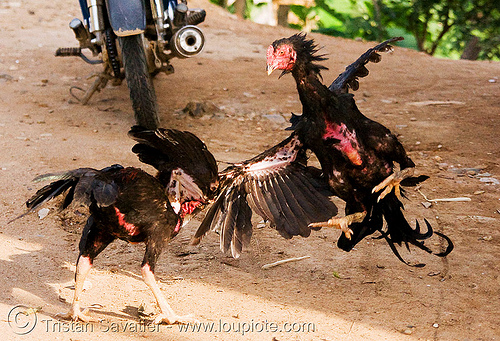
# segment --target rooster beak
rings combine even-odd
[[[268,76],[271,75],[271,73],[278,67],[273,65],[267,64],[267,67],[266,68]]]

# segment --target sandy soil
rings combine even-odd
[[[133,142],[125,136],[133,121],[126,85],[110,86],[94,96],[87,107],[74,103],[69,93],[70,85],[89,86],[88,76],[99,69],[74,58],[58,59],[52,55],[57,47],[77,46],[72,33],[66,26],[72,18],[80,16],[76,1],[13,0],[0,2],[0,206],[0,330],[6,340],[123,340],[127,339],[179,340],[500,340],[499,220],[500,198],[500,63],[440,60],[401,47],[370,68],[372,74],[362,81],[356,99],[362,111],[397,133],[417,165],[418,172],[432,176],[420,189],[430,198],[469,197],[471,202],[438,202],[425,209],[421,194],[411,191],[405,208],[409,219],[425,218],[452,238],[457,248],[443,261],[414,250],[407,258],[428,263],[423,269],[409,268],[397,260],[383,240],[367,240],[347,254],[334,246],[340,231],[322,230],[305,239],[283,240],[273,229],[256,229],[251,247],[238,261],[220,253],[216,234],[209,234],[198,248],[187,244],[198,223],[194,220],[185,228],[162,256],[157,272],[163,291],[178,314],[192,313],[205,324],[200,330],[181,331],[178,326],[143,327],[137,312],[142,305],[148,314],[156,311],[153,297],[139,277],[143,246],[115,242],[98,257],[83,297],[83,306],[102,305],[91,313],[105,322],[91,325],[60,323],[55,314],[68,309],[73,293],[71,289],[82,217],[57,214],[55,210],[42,220],[35,213],[7,225],[8,220],[23,212],[23,202],[37,190],[31,179],[42,173],[81,167],[103,167],[114,163],[142,166],[130,150]],[[207,8],[208,18],[201,26],[207,37],[206,51],[191,60],[174,60],[175,74],[155,77],[163,126],[189,130],[201,137],[221,162],[244,160],[279,141],[288,134],[282,130],[291,111],[300,112],[300,105],[292,77],[267,77],[265,70],[265,49],[275,39],[293,34],[293,30],[262,26],[240,20],[204,0],[191,1],[191,5]],[[329,82],[373,43],[357,42],[311,34],[329,55],[324,80]],[[36,316],[37,324],[28,335],[17,335],[8,323],[8,314],[17,304],[42,310],[20,319],[17,330]],[[221,109],[218,114],[194,118],[175,113],[190,101],[211,102]],[[260,266],[280,259],[310,255],[308,259],[263,271]],[[427,101],[454,101],[444,105],[431,104]]]

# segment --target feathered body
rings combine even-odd
[[[217,163],[202,141],[191,133],[174,130],[159,129],[154,131],[135,126],[128,134],[138,142],[133,149],[142,161],[157,168],[158,174],[153,176],[138,168],[115,165],[99,170],[88,168],[82,168],[64,172],[48,174],[37,177],[34,181],[51,180],[53,181],[39,190],[26,204],[30,212],[36,209],[49,200],[60,195],[64,195],[62,209],[66,208],[73,202],[88,206],[90,215],[83,231],[79,246],[80,253],[78,257],[74,300],[67,318],[86,321],[92,320],[80,310],[79,297],[83,289],[83,282],[91,267],[95,258],[116,238],[132,243],[145,242],[146,249],[141,268],[144,280],[153,292],[161,312],[154,322],[178,323],[195,321],[190,317],[177,316],[172,310],[161,293],[154,278],[155,264],[170,239],[176,236],[182,226],[192,214],[201,209],[213,196],[213,190],[217,188]]]
[[[357,77],[365,77],[369,73],[364,65],[369,61],[380,61],[377,52],[386,50],[391,47],[385,42],[370,50],[355,63],[355,67],[351,66],[328,88],[321,81],[320,71],[326,68],[316,63],[325,59],[322,55],[318,55],[318,49],[312,40],[306,39],[305,34],[297,34],[290,37],[275,41],[268,49],[268,74],[276,69],[283,70],[282,74],[291,73],[295,80],[303,110],[302,115],[293,119],[295,131],[306,148],[312,150],[317,157],[332,190],[346,202],[346,214],[363,211],[367,213],[363,221],[350,225],[353,232],[351,239],[341,236],[338,243],[339,247],[348,251],[367,235],[380,231],[395,251],[394,244],[411,243],[427,251],[432,252],[419,241],[428,238],[433,232],[427,221],[428,233],[420,233],[418,222],[415,230],[410,227],[402,212],[403,205],[392,191],[377,203],[377,196],[371,190],[394,172],[395,161],[404,170],[415,166],[402,145],[389,129],[363,115],[357,107],[352,94],[348,94],[348,87],[357,88]],[[405,179],[405,184],[415,184],[428,178],[422,177]],[[452,245],[448,238],[449,248],[442,255],[451,252]],[[383,217],[387,223],[387,230],[383,231]]]
[[[219,173],[216,161],[203,142],[191,133],[168,129],[147,130],[140,127],[133,127],[128,135],[138,143],[132,148],[142,162],[152,165],[158,170],[157,176],[153,176],[137,168],[114,165],[100,170],[85,168],[39,176],[36,181],[49,180],[53,181],[39,190],[27,203],[29,213],[55,197],[64,195],[62,209],[67,208],[72,203],[79,203],[89,207],[90,215],[81,237],[75,279],[75,295],[70,311],[66,316],[75,320],[90,321],[89,317],[80,310],[79,298],[83,290],[84,279],[90,270],[94,260],[112,241],[118,238],[132,243],[143,242],[147,245],[141,269],[144,281],[151,289],[161,310],[154,322],[181,323],[194,321],[190,316],[177,316],[165,300],[154,279],[154,269],[159,256],[171,238],[175,236],[189,217],[210,202],[215,201],[195,235],[194,242],[199,242],[204,234],[213,226],[221,233],[221,250],[230,251],[236,258],[252,236],[252,210],[256,211],[286,238],[296,235],[308,236],[311,232],[307,225],[317,219],[325,219],[337,213],[336,206],[328,200],[329,193],[322,192],[328,187],[319,170],[306,166],[305,149],[295,133],[277,145],[251,159],[231,166]]]

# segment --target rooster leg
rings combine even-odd
[[[154,296],[161,311],[161,313],[155,318],[154,323],[157,324],[163,323],[170,324],[184,324],[193,323],[197,322],[195,318],[191,315],[180,316],[175,313],[170,306],[161,291],[155,279],[155,276],[148,263],[147,263],[142,266],[142,276],[144,281],[148,286],[151,290]]]
[[[409,168],[406,168],[400,171],[395,172],[389,176],[383,181],[378,185],[373,188],[372,193],[378,192],[384,189],[380,194],[377,200],[377,202],[384,198],[388,194],[394,189],[396,195],[401,201],[401,196],[400,185],[401,181],[409,177],[413,176],[414,172],[414,168],[413,167]]]
[[[340,229],[345,235],[347,239],[351,239],[353,232],[349,227],[352,223],[358,223],[362,222],[366,215],[366,212],[356,212],[356,213],[348,215],[344,217],[333,217],[326,222],[313,223],[309,224],[309,227],[315,229],[323,227],[334,227]]]
[[[79,245],[80,253],[79,257],[77,261],[75,276],[75,291],[73,301],[70,310],[67,314],[57,314],[63,318],[75,321],[80,320],[84,322],[98,322],[99,320],[86,315],[88,308],[85,308],[82,312],[80,309],[80,298],[83,288],[85,280],[92,267],[94,258],[108,246],[115,238],[115,237],[107,233],[101,224],[91,215],[88,219],[83,231]]]
[[[84,282],[86,277],[90,271],[92,264],[90,257],[86,256],[79,256],[75,276],[75,291],[73,301],[69,312],[65,314],[56,314],[64,319],[76,321],[89,322],[98,322],[99,320],[86,315],[88,308],[81,311],[80,306],[80,297],[83,290]]]

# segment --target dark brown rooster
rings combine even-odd
[[[348,88],[358,89],[357,77],[365,77],[369,73],[365,66],[369,61],[376,62],[380,61],[380,55],[376,52],[390,50],[389,42],[401,39],[397,38],[383,43],[368,51],[353,64],[346,69],[329,88],[322,84],[320,72],[326,68],[316,63],[326,59],[323,55],[318,55],[317,46],[303,34],[296,34],[290,37],[277,40],[267,49],[267,69],[269,74],[275,70],[282,70],[282,75],[289,73],[294,77],[303,109],[302,115],[293,117],[293,128],[305,148],[312,150],[317,157],[330,186],[334,193],[346,202],[346,218],[332,218],[328,222],[311,224],[311,227],[334,226],[340,228],[344,231],[338,242],[339,247],[348,251],[366,236],[379,231],[386,240],[397,257],[404,262],[394,244],[412,244],[430,253],[433,253],[422,241],[429,238],[434,232],[426,219],[427,232],[421,234],[418,220],[415,229],[411,228],[403,214],[399,185],[414,185],[428,177],[412,177],[414,164],[399,141],[387,128],[363,115],[357,107],[352,94],[348,94]],[[448,245],[445,251],[434,254],[444,256],[452,251],[453,245],[450,239],[437,231],[436,233],[447,241]],[[399,164],[400,171],[395,171],[395,163]],[[386,220],[386,229],[382,228]]]
[[[80,300],[85,278],[91,269],[95,257],[117,238],[132,243],[145,242],[146,250],[142,263],[142,277],[153,293],[161,312],[155,319],[154,323],[186,323],[195,321],[191,316],[180,316],[174,313],[157,285],[154,274],[155,266],[158,258],[170,239],[176,236],[182,226],[195,211],[199,210],[208,202],[217,186],[217,163],[202,141],[191,133],[174,130],[159,129],[152,131],[134,127],[128,134],[139,143],[134,146],[133,150],[143,162],[153,165],[159,171],[156,177],[136,168],[115,165],[99,170],[88,168],[82,168],[64,172],[38,176],[34,181],[51,180],[52,182],[39,190],[26,204],[29,210],[26,214],[36,209],[52,198],[65,194],[62,209],[66,208],[73,202],[88,206],[90,214],[81,237],[75,277],[75,290],[74,297],[70,310],[64,317],[76,320],[88,321],[93,320],[80,309]]]

